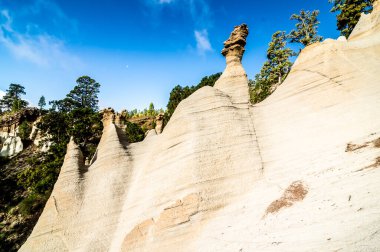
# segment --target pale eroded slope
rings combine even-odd
[[[80,162],[81,154],[73,142],[69,144],[68,151],[59,179],[39,221],[21,251],[267,251],[375,251],[380,249],[380,164],[380,142],[375,142],[380,136],[380,19],[380,10],[378,5],[372,15],[363,18],[348,41],[327,40],[309,47],[302,52],[285,82],[266,101],[254,106],[248,104],[248,90],[246,74],[240,63],[242,49],[238,45],[226,53],[227,68],[215,86],[202,88],[180,104],[161,135],[152,134],[140,144],[126,144],[119,129],[112,122],[112,114],[105,118],[105,130],[92,166],[86,167]]]

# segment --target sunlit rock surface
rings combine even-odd
[[[364,17],[348,40],[328,40],[308,47],[302,51],[286,81],[265,101],[253,106],[248,103],[248,81],[238,55],[227,55],[227,67],[214,87],[204,87],[180,103],[161,135],[152,134],[141,143],[128,144],[119,128],[113,122],[112,115],[106,118],[103,136],[91,166],[83,166],[81,153],[74,143],[70,142],[64,165],[52,194],[36,226],[20,251],[378,251],[380,247],[380,60],[380,8],[378,4],[371,15]]]
[[[0,156],[7,157],[13,156],[19,153],[23,150],[23,144],[21,138],[16,135],[16,134],[5,132],[0,132],[0,137],[1,147]]]
[[[24,147],[22,140],[19,135],[20,135],[20,125],[24,122],[31,124],[33,124],[33,134],[30,135],[29,140],[34,141],[34,144],[37,146],[42,137],[38,133],[38,131],[34,125],[34,122],[38,121],[40,114],[39,110],[36,108],[25,108],[13,113],[5,113],[1,116],[0,121],[0,156],[5,157],[10,157],[14,156],[23,151]],[[49,146],[43,146],[41,148],[43,152]]]

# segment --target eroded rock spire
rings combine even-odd
[[[247,24],[242,24],[238,26],[235,26],[230,36],[224,43],[224,48],[221,53],[222,53],[222,55],[226,57],[231,56],[235,56],[239,58],[240,61],[245,51],[246,39],[249,33]]]
[[[242,24],[235,27],[230,36],[224,43],[224,48],[221,53],[226,59],[226,67],[222,75],[217,81],[214,86],[214,87],[226,94],[231,98],[232,103],[237,104],[248,104],[249,98],[248,84],[248,80],[247,75],[243,67],[241,62],[243,55],[245,51],[246,39],[248,35],[248,28],[246,24]]]

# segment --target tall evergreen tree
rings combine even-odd
[[[317,34],[318,24],[320,23],[317,18],[320,10],[311,11],[313,12],[301,10],[299,14],[293,14],[290,18],[290,20],[294,20],[298,21],[296,24],[296,29],[291,31],[288,37],[291,43],[300,43],[304,46],[307,46],[313,43],[317,42],[322,41],[323,38]]]
[[[0,101],[0,103],[3,109],[6,110],[18,111],[19,109],[27,107],[28,103],[27,101],[21,99],[21,95],[25,95],[26,94],[25,89],[22,85],[18,84],[14,84],[12,83],[6,91],[6,93]]]
[[[272,36],[272,40],[269,45],[267,52],[267,61],[264,65],[262,70],[264,75],[262,76],[266,79],[271,83],[277,84],[281,84],[290,70],[292,64],[289,58],[296,55],[290,48],[286,47],[286,36],[284,31],[276,31]]]
[[[277,31],[272,35],[272,39],[268,46],[267,53],[267,60],[264,64],[259,74],[256,75],[254,80],[251,85],[250,90],[251,96],[251,100],[254,104],[263,100],[273,92],[276,87],[282,83],[285,79],[290,70],[292,63],[290,60],[291,57],[296,55],[290,48],[286,47],[286,36],[284,31]]]
[[[41,96],[39,100],[38,105],[41,111],[46,105],[46,101],[44,96]]]
[[[83,76],[77,79],[77,85],[68,93],[65,99],[48,102],[53,105],[49,113],[45,116],[43,122],[48,122],[41,126],[45,132],[47,132],[54,137],[58,138],[63,142],[68,141],[69,136],[73,136],[75,141],[82,149],[84,156],[88,157],[92,155],[100,138],[102,127],[100,114],[98,112],[98,96],[100,84],[88,76]],[[55,119],[60,122],[59,125],[52,123]]]
[[[76,108],[89,108],[93,110],[93,111],[97,111],[98,109],[98,96],[100,85],[99,83],[98,83],[93,79],[88,76],[83,76],[79,78],[76,80],[77,84],[74,88],[67,96],[67,102],[70,102],[73,107]]]
[[[262,101],[271,94],[271,83],[264,78],[263,69],[260,73],[255,75],[255,79],[249,81],[249,86],[251,102],[254,104]],[[266,68],[264,65],[262,69]]]
[[[153,102],[152,101],[149,105],[148,114],[150,116],[155,116],[155,110]]]
[[[337,28],[341,33],[342,36],[348,38],[360,18],[362,12],[367,14],[371,12],[373,8],[373,4],[375,0],[329,0],[329,2],[333,4],[333,9],[332,7],[331,12],[338,12],[337,19]]]

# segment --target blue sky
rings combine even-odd
[[[82,75],[88,75],[100,83],[100,107],[112,107],[117,110],[138,108],[143,109],[153,102],[156,108],[166,107],[170,91],[176,85],[195,85],[204,76],[223,71],[225,62],[220,52],[233,27],[244,22],[248,24],[250,32],[243,63],[249,78],[253,78],[260,69],[265,59],[265,53],[272,34],[278,30],[291,31],[296,22],[288,20],[292,13],[297,13],[302,9],[311,10],[320,9],[319,34],[326,38],[337,38],[339,34],[336,30],[335,14],[330,13],[331,6],[327,0],[297,0],[285,1],[281,0],[263,1],[245,0],[241,1],[219,0],[78,0],[0,0],[0,90],[6,90],[11,82],[22,84],[26,89],[26,98],[33,104],[37,104],[39,97],[43,94],[47,100],[62,99],[75,85],[75,80]]]

